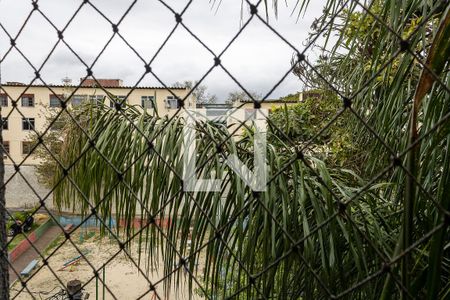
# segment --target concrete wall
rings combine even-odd
[[[57,216],[56,215],[57,222],[63,227],[68,225],[79,226],[82,228],[91,228],[100,227],[100,225],[105,225],[110,228],[114,228],[118,225],[114,216],[102,222],[96,217],[92,216],[86,218],[79,215],[72,215],[66,214]],[[146,225],[147,221],[138,217],[136,217],[131,223],[127,223],[124,219],[119,220],[119,227],[131,226],[134,228],[138,229]],[[164,219],[155,218],[155,224],[163,228],[168,228],[172,223],[169,217]],[[81,222],[83,224],[80,226]]]
[[[13,165],[5,165],[5,182],[8,181],[6,185],[6,191],[5,195],[7,208],[30,208],[40,204],[38,195],[43,198],[48,194],[49,190],[38,183],[36,174],[35,173],[35,167],[31,165],[25,165],[20,167],[20,174],[15,172]],[[50,195],[45,202],[48,208],[53,208],[52,199],[52,195]],[[30,187],[27,182],[34,188],[35,193]]]
[[[300,101],[298,102],[293,102],[273,101],[263,101],[263,102],[259,104],[261,105],[261,109],[265,109],[271,112],[271,110],[281,107],[285,105],[287,106],[291,106],[300,103]],[[250,109],[254,108],[254,103],[252,102],[237,102],[236,104],[235,102],[235,107],[238,107],[242,109]]]

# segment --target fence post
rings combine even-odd
[[[6,224],[6,204],[5,197],[4,176],[5,170],[4,170],[3,147],[0,147],[0,212],[0,275],[0,299],[9,300],[9,277],[8,256],[7,249],[3,250],[7,243]],[[0,126],[0,145],[3,145],[2,128],[4,126]],[[1,107],[0,110],[0,120],[2,120],[1,117]],[[1,76],[0,78],[0,88],[1,86]]]

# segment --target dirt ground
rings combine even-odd
[[[74,241],[92,265],[82,258],[74,264],[64,269],[61,269],[65,263],[80,255],[72,244],[65,242],[48,261],[49,267],[44,266],[27,283],[28,290],[33,293],[34,298],[25,290],[19,292],[21,285],[17,282],[12,288],[11,297],[17,299],[46,299],[61,290],[61,283],[57,280],[55,275],[65,284],[71,280],[77,279],[86,284],[84,291],[90,294],[89,299],[96,299],[97,292],[96,281],[93,277],[93,268],[97,269],[106,263],[104,280],[107,287],[104,291],[105,297],[103,298],[103,285],[99,279],[98,286],[98,299],[188,299],[189,295],[187,284],[177,288],[172,287],[167,298],[164,293],[163,283],[156,284],[156,288],[159,298],[153,292],[149,292],[149,282],[122,250],[118,255],[120,249],[117,243],[113,243],[109,238],[100,239],[98,233],[92,232],[80,240],[79,235],[74,234]],[[160,268],[150,271],[148,278],[153,284],[164,277],[164,273],[161,260],[158,264]],[[62,242],[62,237],[51,245],[47,250],[46,257]],[[135,244],[129,252],[133,259],[138,263],[138,251]],[[204,299],[194,292],[191,299]],[[181,275],[186,281],[189,275],[182,270]],[[145,265],[142,261],[140,267],[145,273]],[[103,279],[103,272],[99,271],[99,278]],[[43,265],[41,261],[36,269]],[[56,273],[54,275],[50,268]]]

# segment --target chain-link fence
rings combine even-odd
[[[173,16],[173,27],[159,48],[150,56],[140,53],[121,31],[121,24],[139,1],[132,1],[116,23],[92,1],[84,0],[63,27],[55,25],[37,1],[31,1],[27,17],[18,32],[9,32],[2,22],[0,28],[10,41],[10,48],[0,56],[2,64],[13,52],[19,54],[32,70],[33,79],[27,84],[1,83],[3,136],[15,117],[22,120],[21,127],[29,132],[18,161],[3,137],[2,182],[0,236],[2,256],[0,295],[5,299],[104,299],[177,299],[184,298],[229,299],[404,298],[446,299],[450,294],[450,259],[449,252],[450,122],[448,59],[449,6],[447,1],[326,1],[322,15],[313,23],[312,33],[303,45],[295,45],[269,23],[265,11],[272,9],[271,3],[244,1],[233,5],[242,10],[242,24],[220,53],[212,50],[183,19],[194,1],[188,1],[181,11],[161,0],[157,2]],[[257,21],[294,52],[291,66],[267,94],[257,99],[221,59],[248,27]],[[176,31],[182,29],[210,54],[210,67],[191,89],[170,87],[151,66]],[[215,69],[221,69],[249,97],[227,109],[226,121],[208,120],[194,112],[196,90]],[[93,69],[113,40],[122,40],[142,64],[139,80],[119,98],[116,84],[98,79]],[[90,64],[65,39],[65,32],[86,6],[96,11],[92,17],[105,19],[111,26],[107,41]],[[58,39],[40,66],[32,63],[16,43],[32,16],[39,16],[52,27]],[[45,81],[44,67],[59,44],[65,46],[87,72],[79,84],[53,85]],[[300,101],[286,101],[278,108],[264,109],[274,91],[293,73],[309,88]],[[171,114],[157,113],[157,96],[143,99],[140,106],[127,104],[147,75],[157,80]],[[24,216],[7,207],[4,195],[18,177],[36,203]],[[26,110],[35,105],[32,91],[36,86],[49,92],[51,110],[41,131]],[[34,161],[49,190],[41,191],[41,183],[29,179],[26,163]],[[99,97],[79,98],[80,90],[94,88]],[[309,1],[299,1],[293,11],[301,15]],[[307,58],[313,52],[320,52],[315,60]],[[18,191],[10,196],[16,199],[23,197]],[[251,114],[237,116],[242,109]],[[5,164],[12,170],[5,176]]]

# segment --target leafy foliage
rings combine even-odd
[[[324,51],[315,68],[325,77],[320,77],[310,68],[299,66],[295,72],[305,83],[327,90],[337,89],[340,93],[352,98],[352,108],[367,125],[355,116],[347,122],[356,144],[365,150],[362,154],[363,177],[369,179],[374,177],[399,153],[400,167],[384,175],[383,180],[393,184],[391,189],[386,189],[383,197],[399,204],[404,209],[402,225],[393,228],[391,233],[399,236],[396,249],[385,250],[393,256],[398,255],[427,233],[434,226],[442,225],[442,210],[448,210],[448,203],[440,194],[442,187],[448,184],[448,169],[444,167],[448,151],[449,125],[448,118],[434,134],[429,135],[411,149],[409,145],[416,142],[412,135],[423,136],[444,116],[449,113],[448,74],[448,56],[442,55],[447,49],[445,43],[438,43],[442,38],[442,32],[448,30],[448,24],[441,29],[448,13],[448,5],[441,1],[404,1],[393,6],[393,2],[371,1],[364,10],[359,6],[350,6],[343,9],[331,30],[325,32],[326,42],[333,36],[338,40],[330,46],[326,43],[318,48]],[[449,237],[448,226],[444,226],[438,233],[439,241],[426,242],[413,253],[404,255],[394,271],[401,273],[402,283],[414,296],[420,290],[420,297],[444,297],[448,292],[448,262],[442,241],[443,236]],[[423,62],[434,71],[447,88],[435,81],[429,85],[421,107],[417,106],[412,111],[414,94],[420,85],[419,74],[430,73],[424,69]],[[393,289],[392,277],[388,275],[382,296],[389,299]],[[329,13],[316,22],[316,30],[320,30],[321,25],[332,20]],[[441,53],[439,67],[432,66],[432,53]],[[442,249],[438,256],[426,257],[431,244],[434,249]],[[417,132],[411,131],[411,124],[418,124]],[[443,266],[437,265],[436,261],[444,262]],[[439,279],[431,274],[441,274]],[[336,11],[330,4],[329,11]],[[424,278],[429,277],[428,284]]]
[[[33,132],[29,134],[28,139],[33,145],[37,145],[33,152],[33,158],[37,159],[40,163],[35,166],[38,182],[51,189],[55,184],[54,180],[58,169],[61,165],[61,155],[65,142],[65,138],[72,128],[73,126],[77,126],[76,122],[82,123],[86,118],[86,106],[74,106],[60,112],[58,109],[52,108],[46,110],[45,123],[44,128],[49,128],[44,132]]]
[[[279,150],[290,148],[275,135],[268,138],[276,142],[268,146],[268,164],[270,168],[270,177],[280,173],[269,185],[266,192],[254,194],[233,171],[215,155],[216,146],[208,136],[224,137],[229,133],[225,127],[207,122],[198,137],[201,142],[197,161],[199,176],[207,178],[213,169],[217,177],[225,179],[219,193],[194,193],[182,192],[182,180],[175,174],[182,174],[182,137],[183,119],[168,120],[155,118],[130,107],[119,114],[107,108],[91,107],[92,126],[88,131],[90,135],[101,137],[95,145],[98,151],[93,149],[87,138],[75,126],[68,136],[63,161],[67,165],[80,153],[85,153],[70,174],[78,188],[65,178],[61,170],[56,177],[62,181],[55,192],[56,205],[87,213],[91,211],[90,203],[105,221],[112,215],[131,223],[135,217],[143,214],[143,224],[150,225],[138,237],[148,248],[147,259],[151,261],[156,247],[161,247],[166,273],[175,268],[180,259],[174,249],[178,250],[183,257],[188,257],[188,268],[197,273],[197,264],[202,263],[205,267],[202,275],[211,295],[229,296],[250,282],[249,274],[260,274],[253,287],[246,288],[245,297],[255,297],[259,292],[281,298],[308,296],[325,297],[326,293],[298,256],[297,251],[306,258],[310,267],[318,270],[319,275],[331,289],[343,290],[347,285],[379,267],[376,256],[366,257],[360,252],[369,246],[361,238],[361,231],[373,237],[382,245],[394,243],[385,232],[382,219],[383,211],[395,211],[387,202],[384,208],[375,206],[379,199],[375,192],[380,186],[359,196],[360,204],[345,212],[315,234],[309,234],[329,217],[340,211],[330,191],[337,194],[342,201],[351,199],[358,187],[347,184],[362,181],[355,174],[331,169],[315,157],[307,156],[305,163],[299,160],[289,165],[296,152],[287,153]],[[248,151],[252,146],[251,136],[240,141],[228,140],[223,148],[225,153],[236,153],[247,164],[252,164],[253,154]],[[164,234],[147,220],[170,218],[171,226]],[[265,267],[280,257],[285,257],[280,264],[265,272]],[[131,227],[124,227],[122,233],[130,238],[135,230]],[[110,163],[118,167],[124,181],[118,179]],[[147,143],[159,134],[152,147],[159,155],[147,147]],[[292,242],[301,239],[307,237],[293,249]],[[362,273],[351,273],[352,268],[359,268]],[[376,284],[367,287],[363,294],[374,288]],[[191,247],[187,248],[188,239],[192,239]],[[204,244],[204,251],[196,252]],[[352,244],[357,239],[359,246]],[[214,158],[207,164],[209,156]],[[372,210],[376,207],[376,215]]]
[[[280,106],[272,110],[269,119],[269,126],[273,126],[272,132],[280,138],[287,137],[293,141],[297,147],[308,146],[310,153],[326,162],[328,166],[337,167],[345,167],[360,173],[360,151],[353,141],[353,138],[346,123],[348,119],[348,114],[344,113],[341,117],[334,121],[333,119],[342,106],[341,102],[334,92],[316,90],[311,90],[304,93],[304,100],[295,104]],[[281,100],[298,99],[298,95],[289,95],[280,99]],[[318,134],[323,128],[327,129]]]

